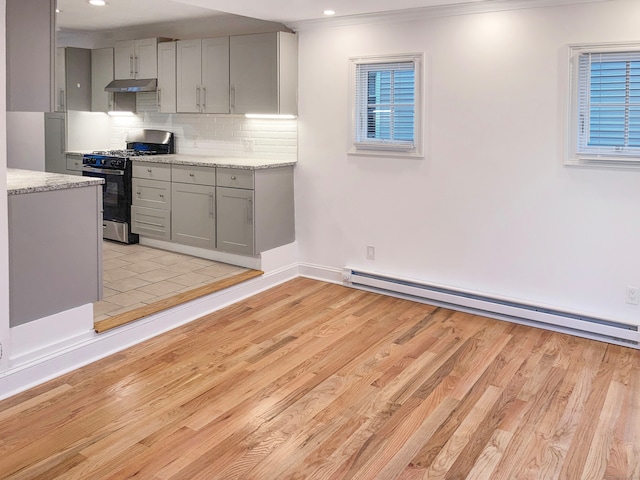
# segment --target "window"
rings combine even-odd
[[[572,96],[571,149],[568,162],[576,164],[624,163],[630,165],[636,163],[640,166],[640,45],[631,45],[580,47],[572,47]]]
[[[351,59],[352,75],[352,125],[350,153],[358,153],[406,156],[421,156],[421,121],[420,94],[422,55],[356,58]]]

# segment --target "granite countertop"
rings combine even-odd
[[[50,191],[84,187],[104,184],[104,180],[100,178],[76,176],[61,174],[9,168],[7,171],[7,195],[14,195],[45,192]]]
[[[134,157],[134,161],[169,164],[195,166],[216,167],[226,167],[244,169],[264,169],[295,165],[297,161],[286,161],[274,159],[264,159],[233,157],[223,157],[200,155],[171,154],[167,155],[158,155]]]

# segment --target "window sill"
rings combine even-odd
[[[568,158],[564,163],[564,165],[570,167],[593,168],[622,169],[640,170],[640,157],[606,157],[602,156],[598,157],[590,156]]]
[[[393,150],[393,149],[359,148],[353,147],[347,150],[347,155],[362,156],[389,157],[394,158],[410,158],[423,159],[425,154],[414,150]]]

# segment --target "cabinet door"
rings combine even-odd
[[[158,77],[157,60],[157,44],[158,46],[157,38],[135,40],[134,45],[134,64],[135,78],[142,79],[150,79]]]
[[[66,47],[66,110],[91,111],[91,50],[82,48]]]
[[[159,112],[166,113],[176,113],[176,42],[163,42],[158,45],[158,87],[157,91],[158,99],[158,106]]]
[[[66,158],[66,125],[65,114],[61,113],[45,113],[45,122],[44,126],[45,132],[45,171],[55,173],[67,173]]]
[[[101,49],[95,49],[91,51],[91,79],[92,85],[91,110],[95,112],[108,112],[110,104],[110,92],[105,92],[105,88],[114,78],[114,52],[113,48],[103,48]]]
[[[192,246],[211,249],[215,248],[215,187],[200,185],[195,185],[179,183],[172,183],[172,212],[171,237],[172,241]]]
[[[65,95],[66,82],[65,77],[66,68],[65,63],[65,47],[56,47],[55,68],[55,79],[54,83],[55,85],[55,111],[60,112],[64,112],[66,108],[65,104],[66,100]]]
[[[134,41],[120,41],[116,42],[114,50],[114,67],[115,79],[129,79],[134,78]]]
[[[216,194],[217,222],[217,249],[229,252],[248,255],[255,254],[254,248],[255,244],[254,227],[254,190],[235,189],[224,187],[217,187]]]
[[[201,39],[177,41],[177,112],[200,112],[201,104]]]
[[[230,36],[230,79],[231,113],[264,113],[271,114],[278,113],[278,83],[277,66],[278,62],[277,47],[277,33]]]
[[[229,37],[221,37],[220,38],[202,39],[202,58],[201,62],[202,86],[202,111],[206,113],[229,113]]]

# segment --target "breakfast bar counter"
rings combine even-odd
[[[25,170],[7,169],[9,249],[10,326],[15,327],[99,300],[101,296],[102,278],[102,179],[88,178]]]

